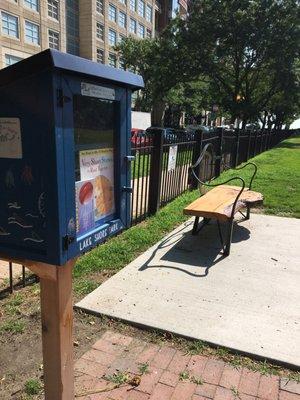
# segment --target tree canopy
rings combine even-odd
[[[193,0],[186,19],[176,18],[158,38],[145,40],[127,39],[118,47],[126,66],[142,75],[145,81],[145,90],[139,100],[140,107],[149,110],[162,109],[168,104],[180,104],[183,108],[193,110],[197,107],[209,106],[209,102],[217,103],[222,110],[229,113],[233,122],[237,117],[245,123],[256,120],[263,114],[279,126],[289,121],[299,115],[299,44],[300,37],[299,20],[299,0],[231,0],[227,1],[215,0]]]

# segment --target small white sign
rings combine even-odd
[[[20,124],[20,118],[0,118],[0,158],[22,159],[22,144]]]
[[[105,87],[87,83],[81,82],[81,94],[85,96],[87,96],[105,99],[110,100],[115,100],[115,89]]]
[[[169,149],[168,169],[168,172],[174,171],[176,166],[177,154],[178,147],[177,145],[175,146],[170,146]]]

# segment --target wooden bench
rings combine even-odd
[[[239,212],[243,215],[245,219],[250,219],[250,208],[254,206],[261,205],[263,201],[263,194],[251,190],[252,182],[258,169],[254,163],[248,163],[235,169],[239,170],[249,166],[254,167],[254,172],[251,178],[249,188],[246,188],[244,179],[239,176],[229,179],[225,182],[218,184],[207,183],[200,180],[195,171],[195,169],[200,163],[204,156],[205,148],[198,160],[190,169],[194,176],[200,184],[214,188],[190,204],[184,210],[184,214],[195,216],[195,220],[192,233],[195,235],[212,219],[216,219],[217,223],[224,256],[230,255],[230,251],[234,219],[234,215]],[[224,244],[220,226],[220,222],[227,223],[227,238]],[[225,185],[226,183],[239,180],[242,186]],[[203,217],[203,222],[199,224],[199,217]],[[246,215],[241,211],[246,208]]]

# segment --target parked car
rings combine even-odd
[[[151,135],[155,135],[156,132],[158,132],[162,131],[164,139],[164,143],[176,143],[177,139],[177,130],[173,128],[163,128],[155,127],[151,127],[146,129],[146,133],[150,134]]]
[[[186,130],[189,135],[190,135],[190,139],[194,139],[195,137],[195,132],[197,131],[201,131],[205,134],[208,134],[213,133],[215,128],[209,126],[201,125],[188,125],[187,127],[186,125]]]
[[[146,152],[150,151],[150,149],[146,146],[150,146],[152,142],[150,137],[147,135],[146,131],[139,129],[135,128],[131,128],[131,145],[133,150],[136,151],[140,149]],[[143,148],[147,147],[146,148],[146,149]]]

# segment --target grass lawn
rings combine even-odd
[[[251,161],[255,162],[258,167],[258,172],[253,184],[252,189],[261,192],[264,196],[264,213],[282,216],[295,217],[300,218],[300,136],[296,136],[284,141],[274,148],[255,157]],[[234,176],[240,176],[245,179],[246,185],[249,183],[252,171],[251,167],[239,171],[229,170],[221,175],[217,182],[223,181]],[[239,185],[238,181],[229,184]]]

